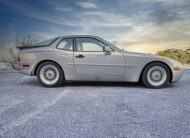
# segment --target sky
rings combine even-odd
[[[190,47],[190,4],[189,0],[0,0],[0,57],[4,57],[8,56],[8,49],[16,46],[15,37],[20,37],[31,35],[39,40],[44,40],[55,37],[69,35],[77,35],[81,34],[90,35],[96,35],[101,37],[128,51],[151,53],[155,53],[161,50],[172,48],[185,49]]]

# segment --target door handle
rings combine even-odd
[[[79,55],[74,57],[78,58],[84,58],[86,56],[82,55]]]

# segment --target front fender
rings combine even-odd
[[[149,55],[147,53],[147,56],[141,55],[127,54],[125,55],[126,61],[126,68],[124,78],[125,82],[126,81],[138,82],[142,72],[145,67],[149,64],[153,62],[161,62],[167,65],[169,68],[171,72],[172,77],[171,82],[178,81],[183,73],[183,69],[181,64],[174,60],[167,58],[159,56]],[[175,73],[177,72],[172,69],[176,67],[178,67],[182,70],[181,71],[177,71],[180,73]]]

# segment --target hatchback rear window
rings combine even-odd
[[[56,38],[51,38],[53,39],[49,39],[47,40],[41,41],[32,45],[33,46],[42,46],[51,44],[55,39],[58,39]]]

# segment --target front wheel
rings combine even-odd
[[[161,88],[165,87],[169,83],[170,77],[171,77],[169,68],[164,64],[163,63],[155,62],[150,64],[146,67],[145,68],[142,75],[142,80],[145,86],[149,88]]]
[[[51,87],[60,86],[62,84],[63,80],[63,72],[62,70],[56,63],[48,61],[49,62],[45,62],[39,65],[39,67],[37,69],[37,77],[40,83],[45,86],[47,87]]]

